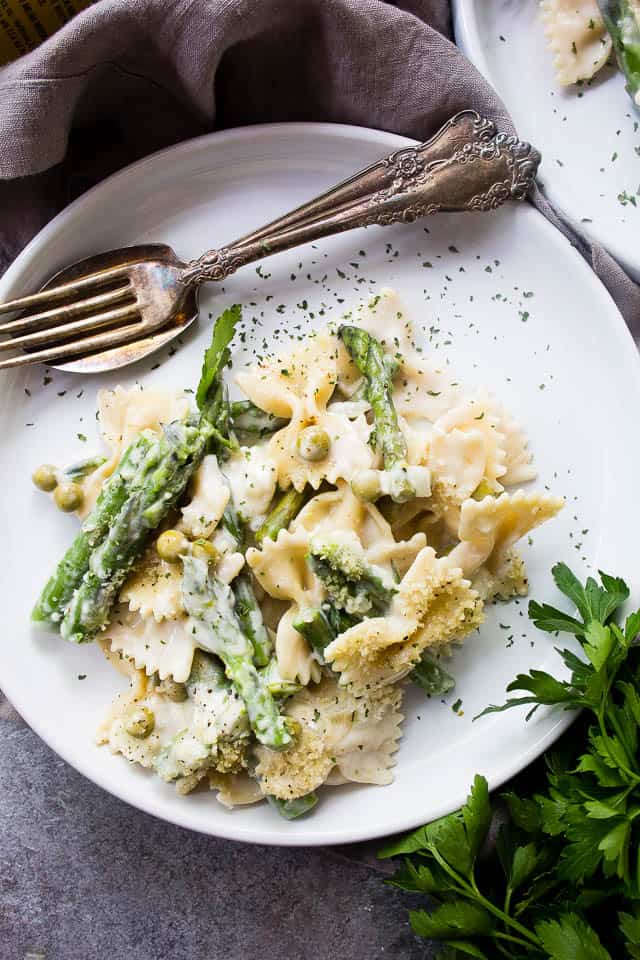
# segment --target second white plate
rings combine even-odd
[[[603,245],[640,282],[640,246],[637,241],[640,228],[640,115],[625,92],[623,75],[616,68],[607,66],[589,84],[561,88],[554,77],[551,52],[547,49],[537,0],[454,0],[455,33],[458,44],[500,95],[511,114],[520,137],[535,144],[544,155],[539,177],[550,200],[584,234]]]

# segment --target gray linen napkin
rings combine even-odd
[[[400,0],[395,4],[374,0],[99,0],[33,53],[0,70],[0,272],[37,230],[78,193],[128,162],[168,145],[214,129],[261,122],[295,120],[335,121],[377,127],[423,140],[454,112],[470,106],[493,118],[502,129],[513,130],[506,109],[492,89],[452,43],[449,0]],[[635,335],[640,333],[640,289],[602,248],[578,237],[537,191],[532,202],[578,247],[610,292]]]

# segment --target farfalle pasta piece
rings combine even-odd
[[[355,689],[373,689],[398,681],[408,673],[418,660],[423,650],[428,647],[444,647],[461,639],[479,626],[483,619],[482,602],[462,573],[447,557],[437,558],[433,548],[425,547],[420,552],[400,583],[387,615],[364,620],[338,636],[325,650],[325,658],[340,675],[340,684],[349,684]]]
[[[368,442],[371,429],[363,415],[354,419],[326,410],[337,381],[339,347],[336,337],[324,332],[310,336],[294,351],[260,363],[236,375],[237,384],[257,406],[276,416],[290,418],[290,423],[271,437],[267,446],[268,455],[276,465],[278,483],[284,490],[292,485],[300,491],[308,483],[316,490],[324,479],[334,484],[338,479],[351,477],[356,470],[371,467],[375,456]],[[306,459],[300,454],[298,443],[302,431],[311,426],[321,428],[329,436],[328,454],[319,460]]]
[[[528,441],[521,427],[497,402],[493,400],[493,409],[499,419],[499,430],[503,437],[504,462],[505,472],[500,476],[500,481],[503,486],[509,486],[529,482],[537,477],[537,471],[532,462],[533,457],[528,445]]]
[[[250,805],[259,802],[264,799],[264,795],[257,781],[244,772],[222,774],[212,771],[208,775],[210,789],[216,791],[216,799],[226,808],[231,809],[236,806]]]
[[[353,691],[341,686],[332,678],[323,678],[321,683],[295,694],[288,703],[286,713],[300,724],[300,733],[294,747],[284,752],[274,752],[260,746],[256,751],[258,762],[255,772],[264,793],[286,800],[302,796],[318,788],[333,774],[332,783],[354,782],[384,784],[392,782],[393,755],[397,749],[403,716],[400,712],[402,693],[397,687],[356,695]]]
[[[292,525],[292,531],[306,530],[310,538],[319,534],[325,535],[336,531],[341,533],[352,531],[357,535],[368,562],[383,567],[389,572],[395,571],[401,574],[406,571],[426,542],[424,534],[417,534],[405,541],[396,541],[390,526],[378,508],[373,504],[361,500],[354,495],[347,483],[339,482],[337,490],[315,496],[297,516]]]
[[[249,523],[252,529],[257,529],[267,513],[276,491],[278,476],[278,466],[269,453],[267,444],[256,444],[250,448],[243,447],[233,452],[223,465],[223,472],[229,486],[235,508],[241,519]]]
[[[135,437],[144,430],[151,430],[160,433],[161,425],[186,418],[190,403],[185,396],[175,392],[149,389],[136,386],[128,389],[118,385],[114,390],[98,390],[98,419],[102,436],[111,453],[107,461],[83,481],[83,503],[80,515],[85,516],[94,505],[104,481],[114,470],[123,452]]]
[[[148,549],[126,580],[120,594],[120,602],[128,604],[130,611],[138,613],[144,620],[153,617],[156,621],[176,619],[183,613],[182,596],[182,581],[180,565],[167,562],[159,557],[154,545]]]
[[[437,495],[454,504],[459,504],[468,499],[483,481],[491,492],[498,492],[503,489],[501,479],[507,471],[504,435],[501,430],[501,421],[494,411],[489,397],[484,392],[480,392],[463,401],[440,417],[434,425],[429,447],[429,466],[435,481],[434,485]]]
[[[172,678],[179,682],[185,682],[189,675],[196,646],[194,639],[187,629],[187,617],[183,613],[178,618],[158,622],[152,618],[145,619],[121,606],[115,610],[110,623],[101,638],[113,653],[119,653],[133,662],[136,667],[143,670],[149,675],[157,672],[161,679]]]
[[[483,565],[491,575],[500,577],[514,544],[532,530],[558,513],[565,503],[562,499],[538,492],[518,491],[512,494],[504,493],[498,497],[486,497],[481,500],[468,500],[462,505],[458,533],[460,542],[449,554],[450,562],[460,567],[465,576],[472,576]]]
[[[277,626],[275,647],[280,675],[287,680],[297,680],[304,685],[319,677],[319,668],[305,639],[293,628],[293,622],[304,608],[318,606],[324,598],[323,587],[308,565],[305,558],[308,551],[309,535],[305,529],[299,529],[293,533],[282,529],[276,540],[266,540],[261,550],[252,548],[247,551],[247,562],[262,589],[274,599],[292,601],[290,608],[281,617]]]
[[[547,44],[553,55],[554,68],[557,80],[563,85],[569,85],[593,77],[606,63],[612,51],[612,41],[606,29],[596,0],[541,0],[541,12]]]
[[[181,529],[192,539],[203,538],[208,539],[218,525],[231,496],[228,483],[220,470],[216,455],[206,455],[195,474],[191,483],[191,500],[182,510]]]

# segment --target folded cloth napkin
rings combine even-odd
[[[272,121],[331,121],[375,127],[423,140],[455,112],[470,106],[493,119],[502,130],[514,132],[507,110],[489,85],[453,44],[449,0],[269,0],[99,0],[29,55],[0,69],[0,273],[43,224],[80,192],[123,165],[163,147],[213,129]],[[640,335],[640,289],[604,249],[577,235],[537,190],[531,200],[577,247],[609,290],[634,334]]]

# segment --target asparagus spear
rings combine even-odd
[[[254,654],[254,663],[259,667],[265,667],[269,664],[273,651],[273,644],[263,621],[261,611],[255,596],[250,574],[243,570],[234,581],[233,586],[236,599],[236,605],[235,610],[243,631],[252,643]],[[222,519],[223,526],[235,541],[235,549],[243,550],[245,536],[243,524],[230,501],[225,510]]]
[[[639,20],[640,12],[636,4],[626,0],[598,0],[598,5],[606,27],[611,36],[618,64],[627,81],[627,90],[636,105],[640,107],[640,24]]]
[[[390,494],[394,501],[403,502],[416,496],[416,491],[407,474],[407,444],[399,426],[397,415],[393,402],[392,366],[385,359],[385,355],[381,342],[361,328],[346,325],[339,328],[339,334],[354,362],[366,380],[366,397],[371,406],[374,419],[376,444],[382,453],[385,471],[393,471]]]
[[[336,536],[332,538],[315,538],[311,541],[307,560],[314,572],[322,581],[335,604],[349,614],[361,616],[384,612],[396,591],[395,587],[384,582],[383,577],[384,571],[369,564],[362,552],[358,550],[344,538]]]
[[[92,550],[102,539],[127,498],[129,485],[152,445],[153,438],[143,433],[138,436],[124,453],[116,470],[106,481],[93,509],[85,519],[79,532],[44,588],[32,613],[32,620],[56,627],[62,619],[64,610],[89,568],[89,560]]]
[[[262,438],[271,434],[286,426],[289,421],[262,410],[250,401],[235,401],[230,403],[230,417],[233,429],[236,433],[246,435],[251,438]]]
[[[292,487],[283,494],[266,518],[264,522],[255,535],[256,542],[260,547],[265,539],[276,539],[280,530],[287,528],[303,506],[307,496],[306,491],[299,492]]]
[[[280,715],[276,703],[253,663],[253,647],[243,632],[234,610],[234,600],[232,590],[209,572],[207,562],[203,559],[185,556],[183,560],[183,604],[190,618],[189,627],[199,646],[219,656],[224,663],[227,675],[245,704],[252,729],[261,743],[274,750],[281,750],[293,745],[292,722]]]
[[[104,539],[91,553],[88,570],[73,595],[61,623],[61,633],[64,638],[77,642],[87,642],[106,625],[112,607],[129,571],[146,546],[149,536],[180,497],[203,455],[210,436],[205,424],[195,425],[175,422],[164,428],[162,434],[150,448],[139,470],[129,485],[127,498],[108,530]]]
[[[236,600],[235,611],[242,629],[252,645],[254,662],[257,667],[265,667],[269,664],[273,651],[273,644],[263,620],[261,611],[255,596],[249,573],[242,571],[233,583],[233,589]]]
[[[428,696],[437,696],[448,692],[455,687],[455,679],[446,671],[440,665],[428,652],[424,651],[419,662],[410,673],[410,678],[421,687]]]
[[[293,626],[307,641],[315,653],[320,663],[325,663],[324,652],[327,646],[341,633],[358,622],[359,618],[349,614],[332,604],[326,603],[320,607],[310,608],[302,611],[299,617],[293,622]]]
[[[277,698],[287,698],[298,692],[302,689],[302,685],[296,681],[284,679],[281,675],[278,667],[277,658],[273,655],[266,666],[259,671],[262,681],[273,696]]]
[[[266,798],[270,805],[286,820],[293,820],[307,813],[315,807],[318,802],[318,796],[313,792],[301,797],[289,800],[285,800],[269,795]]]

